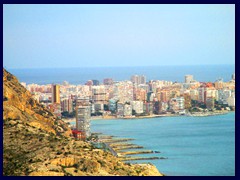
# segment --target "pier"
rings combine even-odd
[[[135,139],[129,138],[120,138],[122,139],[118,138],[120,139],[101,139],[101,142],[109,143],[122,142],[133,140]]]
[[[100,141],[104,145],[107,150],[111,152],[114,156],[118,157],[121,161],[125,161],[144,160],[149,160],[164,159],[168,159],[164,157],[143,157],[129,156],[132,155],[143,154],[147,154],[160,153],[160,151],[146,150],[141,150],[125,151],[123,150],[137,149],[141,149],[145,147],[141,146],[132,143],[128,143],[128,141],[135,140],[131,138],[115,138],[115,136],[108,135],[104,135],[100,133],[94,134],[97,135],[98,135],[99,143]]]
[[[123,147],[135,145],[136,144],[128,143],[112,143],[111,146],[112,148]]]
[[[141,160],[152,160],[163,159],[167,159],[169,158],[161,157],[120,157],[121,162],[122,161],[126,161]]]
[[[150,150],[144,150],[142,151],[131,151],[121,152],[118,154],[125,155],[130,155],[141,154],[145,154],[156,153],[154,151]]]
[[[114,148],[112,148],[116,151],[118,151],[128,149],[140,149],[144,147],[142,146],[134,145],[133,143],[133,145],[123,146],[118,147]]]

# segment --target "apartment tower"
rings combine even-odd
[[[62,103],[60,101],[60,86],[55,84],[53,84],[52,87],[52,103],[60,103],[58,104]]]

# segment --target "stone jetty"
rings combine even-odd
[[[160,153],[160,151],[146,150],[134,150],[137,149],[141,149],[145,147],[141,146],[132,143],[128,143],[128,141],[135,140],[131,138],[115,138],[114,136],[106,135],[101,134],[101,135],[98,136],[100,142],[102,142],[113,155],[117,157],[122,161],[126,161],[143,160],[149,160],[164,159],[168,159],[164,157],[143,157],[131,156],[129,155],[145,154]],[[133,149],[131,150],[133,151],[128,151],[128,150]],[[123,151],[126,150],[127,150],[127,151]]]
[[[120,157],[119,159],[122,161],[127,161],[142,160],[152,160],[163,159],[167,159],[169,158],[161,157]]]
[[[140,149],[144,147],[142,146],[140,146],[132,144],[133,145],[124,146],[113,148],[116,152],[117,151],[128,149]]]
[[[154,151],[150,150],[144,150],[142,151],[133,151],[119,152],[119,154],[124,155],[129,155],[142,154],[147,154],[154,153]]]

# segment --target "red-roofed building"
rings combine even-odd
[[[72,130],[72,133],[75,139],[80,140],[86,140],[86,136],[85,132],[80,131],[76,130]]]

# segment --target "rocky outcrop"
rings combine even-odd
[[[50,133],[57,134],[61,134],[65,136],[71,136],[71,131],[65,123],[61,120],[56,120],[56,117],[47,109],[38,103],[32,97],[31,93],[24,88],[18,81],[16,77],[11,74],[4,69],[3,70],[3,121],[14,120],[20,120],[24,122],[28,122],[30,126],[36,127]],[[64,131],[61,130],[64,129]]]
[[[3,175],[8,176],[20,175],[39,176],[109,176],[136,176],[161,175],[153,165],[137,165],[125,164],[108,152],[99,149],[95,149],[92,145],[86,142],[76,141],[71,137],[71,131],[66,124],[61,120],[57,120],[55,116],[48,110],[34,100],[29,92],[18,82],[17,78],[4,69],[3,70]]]

